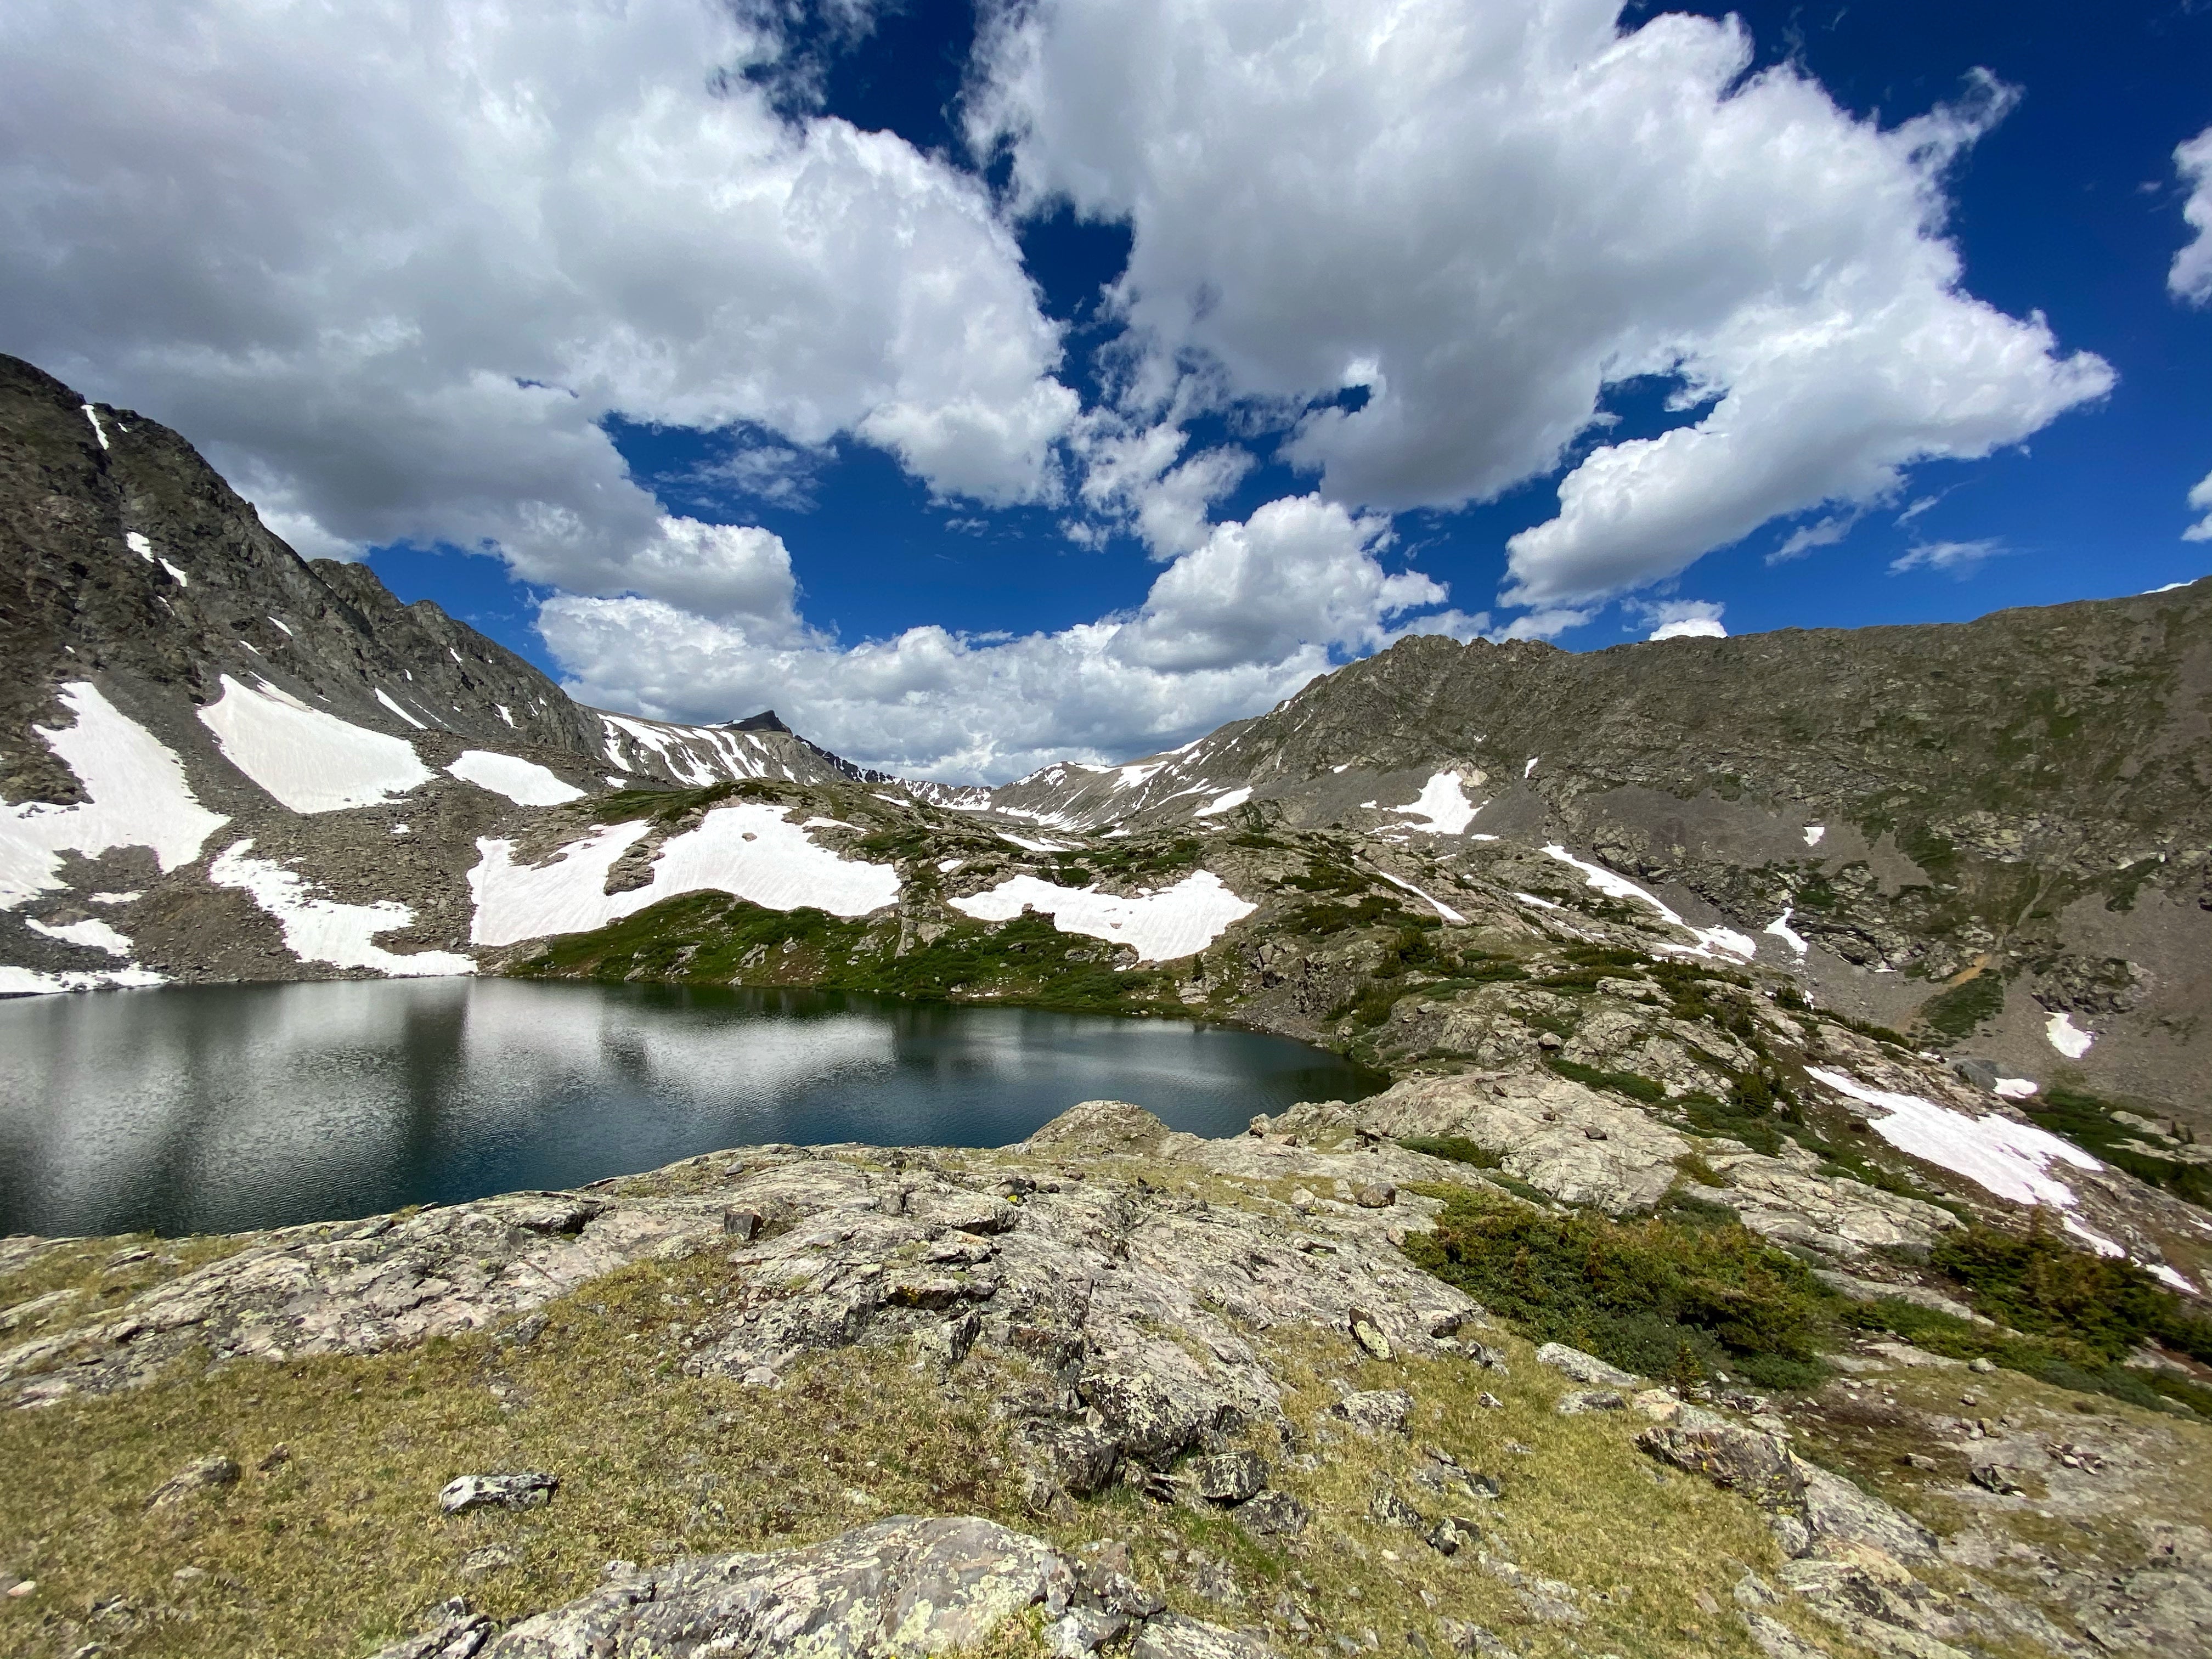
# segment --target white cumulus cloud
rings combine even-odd
[[[1042,0],[1000,11],[971,105],[971,140],[1010,149],[1018,199],[1130,224],[1133,251],[1110,300],[1126,326],[1118,396],[1128,410],[1233,404],[1275,412],[1293,463],[1318,471],[1328,498],[1388,510],[1484,500],[1570,461],[1556,517],[1512,538],[1507,601],[1554,611],[1663,578],[1774,518],[1887,500],[1916,461],[1988,455],[2110,387],[2112,371],[2091,355],[2063,356],[2041,318],[2013,319],[1969,295],[1943,228],[1947,165],[2002,113],[2010,94],[1981,76],[1960,102],[1887,129],[1851,116],[1791,65],[1747,75],[1751,46],[1740,23],[1667,14],[1624,32],[1616,0],[1464,5],[1444,0]],[[1649,374],[1673,378],[1687,423],[1654,438],[1604,441],[1607,386]]]
[[[1692,600],[1665,600],[1640,607],[1646,620],[1656,625],[1647,638],[1652,641],[1692,637],[1726,638],[1728,631],[1721,620],[1725,606],[1719,602]]]
[[[2193,541],[2212,540],[2212,475],[2209,475],[2191,489],[2187,497],[2187,503],[2191,509],[2203,515],[2183,532],[2183,539]]]
[[[712,611],[752,580],[757,554],[671,525],[600,428],[607,414],[683,427],[747,422],[809,448],[846,431],[890,451],[939,493],[998,503],[1056,498],[1055,441],[1078,412],[1075,395],[1053,378],[1060,343],[981,184],[896,137],[820,117],[786,122],[743,72],[774,58],[778,40],[709,0],[314,3],[313,0],[19,0],[0,21],[0,300],[15,349],[101,398],[138,407],[188,432],[289,538],[313,554],[398,540],[495,546],[528,579],[587,592],[645,592]]]
[[[953,781],[1000,781],[1060,759],[1117,760],[1172,744],[1279,701],[1347,653],[1375,649],[1407,631],[1468,634],[1480,621],[1449,612],[1392,626],[1395,618],[1441,604],[1445,589],[1419,572],[1389,573],[1377,557],[1388,535],[1382,521],[1311,495],[1269,501],[1244,520],[1214,526],[1203,544],[1168,565],[1134,613],[1009,638],[972,638],[935,626],[848,647],[802,629],[786,613],[709,618],[655,599],[556,596],[540,608],[539,628],[580,698],[672,719],[723,720],[771,704],[799,730],[850,758],[902,772]]]
[[[2191,191],[2183,207],[2183,216],[2194,233],[2192,240],[2176,253],[2168,273],[2168,289],[2177,297],[2198,305],[2212,301],[2212,127],[2176,148],[2174,157],[2177,170]]]

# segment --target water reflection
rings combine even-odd
[[[482,980],[181,988],[0,1001],[0,1232],[210,1231],[289,1224],[526,1188],[567,1186],[728,1146],[769,1141],[994,1145],[1013,1140],[1075,1101],[1107,1096],[1139,1102],[1180,1128],[1220,1135],[1298,1099],[1353,1097],[1374,1082],[1324,1053],[1282,1039],[1165,1022],[887,1002],[835,995]]]

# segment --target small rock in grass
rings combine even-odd
[[[741,1208],[732,1208],[722,1211],[721,1227],[724,1233],[743,1242],[750,1242],[758,1235],[763,1224],[763,1218],[756,1211]]]
[[[19,1581],[9,1586],[5,1594],[9,1599],[22,1599],[33,1594],[37,1589],[37,1581],[27,1579]]]
[[[1610,1389],[1584,1389],[1571,1391],[1561,1396],[1555,1407],[1559,1415],[1571,1415],[1601,1411],[1618,1411],[1625,1408],[1627,1402],[1619,1392]]]
[[[1389,1340],[1369,1316],[1355,1311],[1351,1319],[1351,1332],[1362,1348],[1376,1359],[1389,1360],[1394,1357],[1394,1350]]]
[[[1504,1404],[1499,1398],[1486,1389],[1478,1395],[1477,1403],[1479,1407],[1486,1409],[1502,1409]]]
[[[441,1490],[438,1500],[441,1513],[451,1515],[481,1507],[520,1508],[538,1507],[549,1503],[559,1483],[556,1476],[535,1471],[483,1475],[462,1475]]]
[[[1264,1492],[1237,1508],[1237,1519],[1250,1532],[1265,1534],[1295,1536],[1303,1532],[1310,1521],[1310,1510],[1290,1494],[1278,1491]]]
[[[1974,1484],[1998,1495],[2011,1496],[2025,1496],[2025,1490],[2013,1477],[2011,1472],[1999,1465],[1991,1463],[1974,1467],[1970,1473],[1970,1478]]]
[[[1455,1556],[1462,1550],[1471,1547],[1480,1542],[1480,1533],[1474,1522],[1463,1517],[1447,1516],[1439,1520],[1425,1536],[1425,1540],[1431,1547],[1448,1558]]]
[[[1329,1409],[1332,1413],[1350,1422],[1353,1427],[1365,1433],[1405,1433],[1413,1402],[1410,1395],[1401,1389],[1348,1393]]]
[[[1264,1460],[1249,1451],[1234,1450],[1197,1458],[1189,1467],[1198,1493],[1205,1498],[1229,1504],[1242,1504],[1264,1491],[1267,1481],[1267,1467]]]
[[[1394,1184],[1387,1182],[1361,1184],[1354,1188],[1353,1195],[1355,1202],[1362,1208],[1377,1209],[1389,1207],[1396,1204],[1397,1190]]]
[[[1968,1369],[1973,1372],[1984,1375],[1994,1372],[1997,1368],[1995,1363],[1984,1355],[1974,1358],[1968,1363]]]
[[[1369,1513],[1372,1518],[1382,1524],[1419,1531],[1426,1528],[1425,1517],[1394,1492],[1385,1489],[1376,1492],[1370,1499]]]
[[[195,1492],[234,1484],[241,1477],[240,1466],[228,1456],[212,1455],[197,1461],[159,1487],[148,1499],[148,1508],[170,1507],[185,1501]]]

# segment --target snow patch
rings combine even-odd
[[[1346,763],[1334,766],[1331,769],[1333,774],[1340,774],[1348,769],[1352,763]]]
[[[511,728],[519,729],[514,718],[505,705],[495,704],[495,708],[501,717]]]
[[[414,728],[420,730],[428,729],[425,722],[416,719],[381,689],[376,688],[374,694],[377,701]]]
[[[1561,910],[1564,907],[1556,902],[1529,893],[1516,891],[1513,895],[1517,900],[1546,910]]]
[[[2094,1034],[2080,1029],[2074,1024],[2069,1012],[2063,1011],[2050,1014],[2045,1024],[2045,1037],[2053,1048],[2068,1059],[2079,1059],[2087,1052],[2095,1041]]]
[[[113,969],[49,974],[15,966],[0,965],[0,995],[48,994],[108,988],[141,988],[167,984],[167,978],[161,974],[134,966]]]
[[[91,902],[105,905],[112,905],[136,902],[144,896],[143,890],[128,891],[96,893],[88,896]]]
[[[1464,925],[1466,920],[1463,915],[1419,886],[1386,872],[1381,872],[1386,881],[1422,899],[1428,903],[1441,919],[1454,925]]]
[[[1709,956],[1718,951],[1748,961],[1756,956],[1756,941],[1725,926],[1702,929],[1687,923],[1676,911],[1644,889],[1604,867],[1576,858],[1558,843],[1547,844],[1544,850],[1549,855],[1583,872],[1589,886],[1614,898],[1638,901],[1651,908],[1664,921],[1692,935],[1698,942],[1691,953]]]
[[[2192,1296],[2201,1296],[2202,1292],[2197,1286],[2185,1277],[2165,1263],[2142,1262],[2137,1264],[2172,1288]]]
[[[940,873],[949,874],[955,872],[965,866],[967,860],[962,858],[953,857],[939,860],[936,866]]]
[[[1784,941],[1802,958],[1808,952],[1808,943],[1790,926],[1793,907],[1785,907],[1784,912],[1762,931]]]
[[[223,696],[197,713],[215,736],[226,758],[279,802],[298,813],[313,813],[376,805],[417,787],[434,775],[406,740],[361,727],[307,705],[272,686],[247,687],[223,675]]]
[[[585,792],[563,781],[547,767],[495,751],[466,750],[446,769],[452,775],[525,806],[553,806],[581,798]]]
[[[155,562],[155,556],[150,539],[142,533],[135,531],[126,532],[125,538],[126,546],[149,564]]]
[[[27,926],[37,933],[78,946],[100,950],[114,957],[129,957],[133,949],[131,940],[105,922],[94,919],[58,926],[26,918]]]
[[[186,573],[166,557],[162,557],[158,561],[163,569],[181,586],[189,587],[189,578]]]
[[[1425,819],[1425,823],[1407,826],[1425,833],[1456,836],[1465,831],[1484,804],[1470,803],[1464,795],[1462,775],[1456,771],[1435,773],[1429,778],[1418,798],[1410,805],[1387,809],[1402,815]]]
[[[2052,1164],[2062,1163],[2089,1172],[2104,1166],[2087,1152],[2040,1128],[1998,1115],[1975,1118],[1913,1096],[1874,1089],[1839,1072],[1814,1066],[1807,1074],[1841,1094],[1887,1114],[1869,1121],[1874,1131],[1900,1151],[1967,1177],[1998,1196],[2025,1204],[2047,1204],[2064,1211],[2077,1203],[2074,1189],[2048,1173]]]
[[[1095,887],[1073,890],[1025,875],[1014,877],[981,894],[949,901],[953,907],[981,921],[1009,921],[1030,908],[1050,916],[1060,930],[1134,946],[1139,962],[1165,961],[1194,955],[1217,939],[1231,924],[1253,913],[1256,907],[1241,899],[1211,872],[1199,870],[1170,888],[1134,896],[1107,893]]]
[[[60,887],[59,854],[72,850],[94,859],[112,848],[143,845],[152,848],[164,873],[197,857],[207,837],[229,820],[202,807],[192,794],[179,758],[139,725],[123,715],[88,681],[63,685],[58,697],[76,716],[74,726],[58,730],[34,727],[42,739],[72,770],[91,799],[82,804],[0,803],[0,908],[11,908],[39,891]]]
[[[1806,825],[1802,832],[1805,845],[1809,848],[1817,847],[1826,834],[1826,826],[1822,824]]]
[[[769,908],[787,911],[810,905],[848,918],[862,915],[896,902],[900,890],[896,867],[843,858],[814,842],[787,818],[787,810],[757,802],[715,808],[693,830],[670,839],[661,848],[648,885],[611,895],[604,891],[606,876],[617,859],[649,830],[644,821],[612,824],[565,847],[550,863],[534,866],[515,864],[512,841],[479,839],[480,860],[468,876],[476,905],[471,939],[479,945],[507,945],[527,939],[594,930],[669,897],[696,890],[720,890]]]
[[[1001,831],[997,833],[998,838],[1028,851],[1037,852],[1054,852],[1072,849],[1071,844],[1028,839],[1019,835]]]
[[[289,637],[293,636],[294,630],[280,619],[272,616],[267,618],[272,624]]]
[[[2029,1098],[2039,1092],[2039,1085],[2035,1080],[2000,1077],[1993,1085],[1993,1091],[2002,1097],[2014,1100]]]
[[[82,410],[91,425],[101,450],[106,451],[110,448],[109,441],[104,430],[97,411],[92,404],[87,403],[82,405]]]
[[[799,827],[803,830],[822,828],[836,828],[856,831],[860,827],[841,820],[817,816],[805,820]]]
[[[1200,817],[1212,817],[1231,811],[1249,800],[1253,791],[1248,787],[1230,790],[1217,796],[1206,805],[1195,809],[1193,816]]]
[[[263,910],[279,921],[287,946],[301,962],[319,962],[338,967],[369,969],[395,977],[452,976],[475,973],[473,960],[458,953],[432,951],[400,955],[374,945],[375,936],[411,925],[414,914],[408,906],[388,899],[365,905],[345,903],[313,895],[305,878],[276,861],[251,856],[252,840],[235,842],[210,865],[209,879],[216,884],[246,892]]]
[[[1530,756],[1525,763],[1523,775],[1525,779],[1532,775],[1539,763],[1540,756]]]

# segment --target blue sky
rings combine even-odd
[[[2212,311],[2173,286],[2196,173],[2174,152],[2212,125],[2212,4],[1782,3],[1714,8],[1406,1],[1391,30],[1352,0],[1044,0],[1030,8],[661,0],[435,23],[221,0],[33,9],[0,27],[0,123],[35,165],[0,186],[0,345],[191,436],[304,553],[366,558],[403,599],[431,598],[605,704],[689,719],[734,719],[767,704],[854,757],[940,777],[997,779],[1058,757],[1126,758],[1267,706],[1310,675],[1411,631],[1531,635],[1589,650],[1651,634],[1936,621],[2154,587],[2206,571],[2189,494],[2212,470]]]

